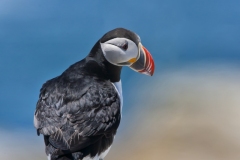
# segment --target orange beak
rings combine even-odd
[[[130,68],[133,69],[133,70],[141,73],[144,74],[151,76],[153,75],[155,67],[154,62],[152,56],[148,50],[140,43],[139,44],[139,56],[138,60],[131,65]]]

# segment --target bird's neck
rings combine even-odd
[[[99,74],[99,76],[102,76],[108,80],[109,80],[114,83],[115,82],[119,82],[120,80],[120,76],[122,67],[121,66],[117,66],[112,64],[108,62],[104,56],[101,48],[100,45],[99,40],[94,46],[87,57],[85,58],[86,60],[86,65],[92,69],[90,70],[96,74]]]

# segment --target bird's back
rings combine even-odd
[[[91,74],[91,72],[84,70],[86,64],[86,60],[83,60],[73,65],[61,75],[46,82],[42,87],[36,109],[34,120],[34,124],[37,129],[38,134],[43,134],[45,142],[47,155],[51,155],[51,160],[58,159],[77,159],[81,160],[85,157],[94,157],[100,159],[100,155],[110,147],[119,124],[121,116],[120,109],[120,100],[114,87],[110,81],[100,76],[96,76],[96,73]],[[92,66],[97,65],[92,61]]]

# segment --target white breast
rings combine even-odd
[[[118,82],[112,83],[115,88],[115,89],[117,92],[120,99],[121,112],[122,114],[123,97],[122,94],[122,87],[121,80]]]
[[[111,147],[110,145],[110,147],[99,155],[97,155],[94,157],[87,156],[82,159],[84,160],[103,160],[105,156],[106,156],[109,151]]]

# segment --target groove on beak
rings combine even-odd
[[[133,69],[133,70],[141,73],[144,74],[151,76],[153,75],[155,67],[154,62],[152,56],[148,50],[140,43],[139,44],[139,56],[138,60],[131,65],[130,68]]]

